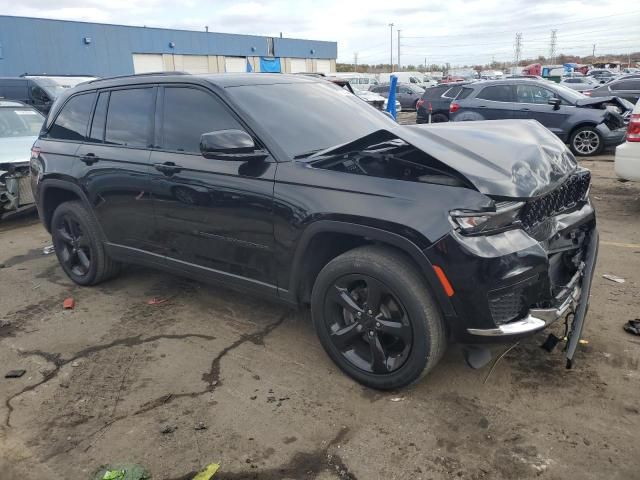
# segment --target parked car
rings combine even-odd
[[[629,121],[626,138],[626,142],[618,146],[615,153],[615,171],[618,177],[624,180],[640,181],[640,100],[636,104]]]
[[[375,108],[379,110],[387,110],[388,99],[378,94],[371,91],[363,90],[358,90],[354,90],[354,94]],[[396,99],[396,112],[398,113],[402,111],[400,102]]]
[[[310,305],[313,324],[323,347],[340,368],[359,382],[377,389],[397,389],[419,379],[438,363],[449,341],[481,345],[487,342],[513,342],[536,333],[572,312],[567,357],[569,363],[579,340],[587,307],[598,238],[593,207],[588,199],[590,175],[555,136],[533,121],[401,126],[332,83],[313,77],[251,73],[210,75],[146,75],[91,81],[62,94],[54,106],[31,153],[32,178],[40,218],[52,236],[55,252],[64,272],[78,285],[93,285],[114,277],[122,263],[138,263],[271,297],[291,305]]]
[[[403,110],[416,110],[418,102],[425,90],[412,84],[398,83],[396,86],[396,98],[400,103]],[[390,89],[390,84],[381,84],[373,87],[369,90],[386,98],[388,98]]]
[[[61,92],[82,82],[94,79],[96,77],[80,76],[62,76],[24,75],[20,77],[0,77],[0,98],[19,101],[32,106],[41,112],[46,115],[54,101]]]
[[[398,77],[398,83],[403,83],[410,84],[424,88],[427,86],[424,83],[424,76],[416,72],[394,72],[390,73],[379,73],[378,78],[379,83],[384,84],[390,83],[390,78],[392,75]]]
[[[596,80],[601,84],[604,84],[612,80],[618,76],[618,74],[607,69],[592,69],[586,74]]]
[[[590,91],[599,86],[601,84],[592,77],[582,76],[578,77],[574,77],[564,78],[560,81],[560,85],[562,85],[582,93],[586,91]]]
[[[615,146],[623,142],[626,128],[625,119],[633,109],[633,105],[623,99],[615,97],[590,98],[575,91],[552,82],[521,79],[480,82],[464,86],[463,89],[469,89],[462,98],[456,100],[450,104],[450,120],[456,121],[511,119],[535,119],[554,133],[564,142],[568,143],[574,154],[585,156],[598,155],[606,146]]]
[[[22,102],[0,100],[0,217],[7,213],[34,206],[34,200],[30,185],[29,168],[30,151],[44,122],[44,117],[36,110]]]
[[[418,103],[416,122],[417,124],[428,123],[429,119],[429,110],[431,107],[431,123],[439,123],[449,121],[449,107],[451,103],[463,91],[463,86],[471,82],[466,82],[458,84],[444,84],[426,89]]]
[[[609,82],[591,91],[589,96],[596,97],[606,97],[614,95],[622,98],[634,104],[640,99],[640,76],[634,77],[623,77]]]

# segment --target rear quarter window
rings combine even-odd
[[[468,97],[473,91],[473,89],[469,88],[462,88],[462,89],[456,98],[457,99],[463,99]]]
[[[94,92],[72,96],[65,104],[60,111],[51,127],[48,129],[47,138],[74,141],[83,141],[86,135],[89,121],[96,93]]]
[[[423,96],[424,99],[433,99],[441,97],[443,93],[444,93],[451,87],[445,86],[447,87],[435,87],[427,88],[424,93]]]

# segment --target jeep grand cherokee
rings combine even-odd
[[[325,350],[341,369],[363,384],[380,389],[399,388],[416,380],[435,366],[450,340],[470,344],[510,341],[531,335],[573,311],[567,360],[571,360],[582,330],[597,247],[595,215],[589,199],[590,172],[578,166],[563,142],[535,121],[502,121],[403,127],[349,93],[324,80],[300,76],[257,74],[219,75],[143,75],[93,81],[64,93],[54,106],[32,151],[31,167],[40,218],[52,235],[57,257],[67,275],[79,285],[93,285],[115,276],[123,262],[134,262],[280,299],[292,305],[310,304],[314,327]]]

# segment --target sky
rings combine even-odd
[[[522,58],[530,58],[549,54],[552,29],[557,29],[556,53],[591,55],[594,43],[596,54],[640,52],[640,4],[635,0],[420,0],[314,1],[309,0],[215,1],[187,0],[176,5],[162,0],[46,0],[0,0],[0,14],[196,30],[204,30],[205,25],[212,31],[232,33],[278,36],[281,31],[284,37],[338,41],[338,62],[352,63],[357,52],[359,63],[388,63],[390,58],[390,23],[394,23],[393,32],[393,62],[397,63],[397,29],[401,30],[401,61],[403,65],[428,63],[458,65],[513,61],[516,32],[522,33]]]

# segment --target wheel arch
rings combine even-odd
[[[53,179],[44,179],[39,186],[39,204],[38,209],[42,222],[49,233],[50,231],[53,214],[56,208],[61,204],[68,201],[81,201],[93,215],[91,205],[85,194],[79,186],[68,181]]]
[[[305,303],[309,301],[312,288],[321,269],[331,260],[341,254],[356,247],[369,244],[378,244],[387,246],[403,253],[415,264],[434,295],[442,312],[446,317],[455,314],[452,304],[443,289],[438,279],[431,263],[419,246],[412,241],[396,233],[375,227],[342,221],[328,220],[318,220],[307,227],[301,236],[294,255],[292,271],[289,280],[289,291],[281,291],[281,295],[289,298],[293,303]],[[319,244],[321,249],[316,249]]]

